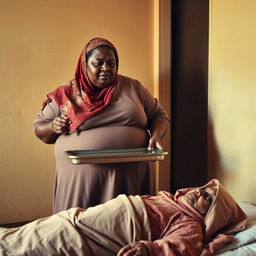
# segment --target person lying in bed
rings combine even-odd
[[[232,233],[237,232],[244,229],[246,216],[231,196],[223,187],[218,180],[214,179],[202,187],[181,189],[173,195],[163,191],[156,196],[147,195],[143,196],[129,196],[121,195],[103,204],[85,209],[73,208],[45,218],[37,220],[17,228],[0,228],[0,255],[41,255],[67,255],[72,256],[76,255],[93,256],[125,256],[136,255],[145,256],[152,255],[156,256],[187,255],[210,255],[225,244],[232,241]]]

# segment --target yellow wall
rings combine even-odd
[[[256,50],[256,18],[255,14],[256,4],[256,0],[246,0],[242,1],[232,0],[211,0],[210,11],[210,37],[209,100],[209,168],[210,176],[219,177],[223,183],[236,199],[241,200],[247,200],[256,203],[255,177],[256,161]]]
[[[24,221],[41,217],[51,213],[52,191],[54,176],[54,165],[53,146],[44,144],[36,138],[32,130],[32,124],[36,115],[40,111],[41,103],[45,98],[46,93],[72,78],[77,60],[84,43],[91,38],[97,36],[102,36],[112,41],[119,51],[120,59],[120,73],[139,79],[147,87],[153,92],[153,32],[153,4],[153,0],[74,0],[14,0],[1,2],[0,17],[1,28],[0,53],[1,64],[0,69],[1,90],[0,99],[0,118],[1,122],[0,133],[0,203],[1,207],[0,216],[0,223]]]

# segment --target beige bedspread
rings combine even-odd
[[[120,195],[115,199],[104,204],[104,213],[102,205],[84,210],[78,208],[74,208],[30,223],[22,227],[9,229],[0,228],[0,255],[4,256],[25,255],[41,256],[46,255],[70,255],[74,256],[78,255],[91,256],[112,256],[116,255],[120,248],[129,243],[141,240],[146,240],[151,241],[151,235],[146,212],[143,202],[139,196],[128,197],[124,195]]]

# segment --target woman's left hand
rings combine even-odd
[[[120,249],[120,250],[117,255],[118,256],[148,256],[149,254],[146,246],[141,242],[134,242],[136,243],[131,243],[127,245]]]
[[[153,136],[152,136],[149,141],[148,148],[148,150],[156,149],[160,149],[162,150],[163,148],[160,141],[159,137]]]

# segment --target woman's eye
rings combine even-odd
[[[103,65],[99,62],[94,62],[94,66],[98,66]]]
[[[213,203],[211,202],[213,201],[211,196],[207,193],[206,194],[206,199],[209,203]]]
[[[116,65],[115,62],[111,62],[108,64],[110,67],[114,67]]]

